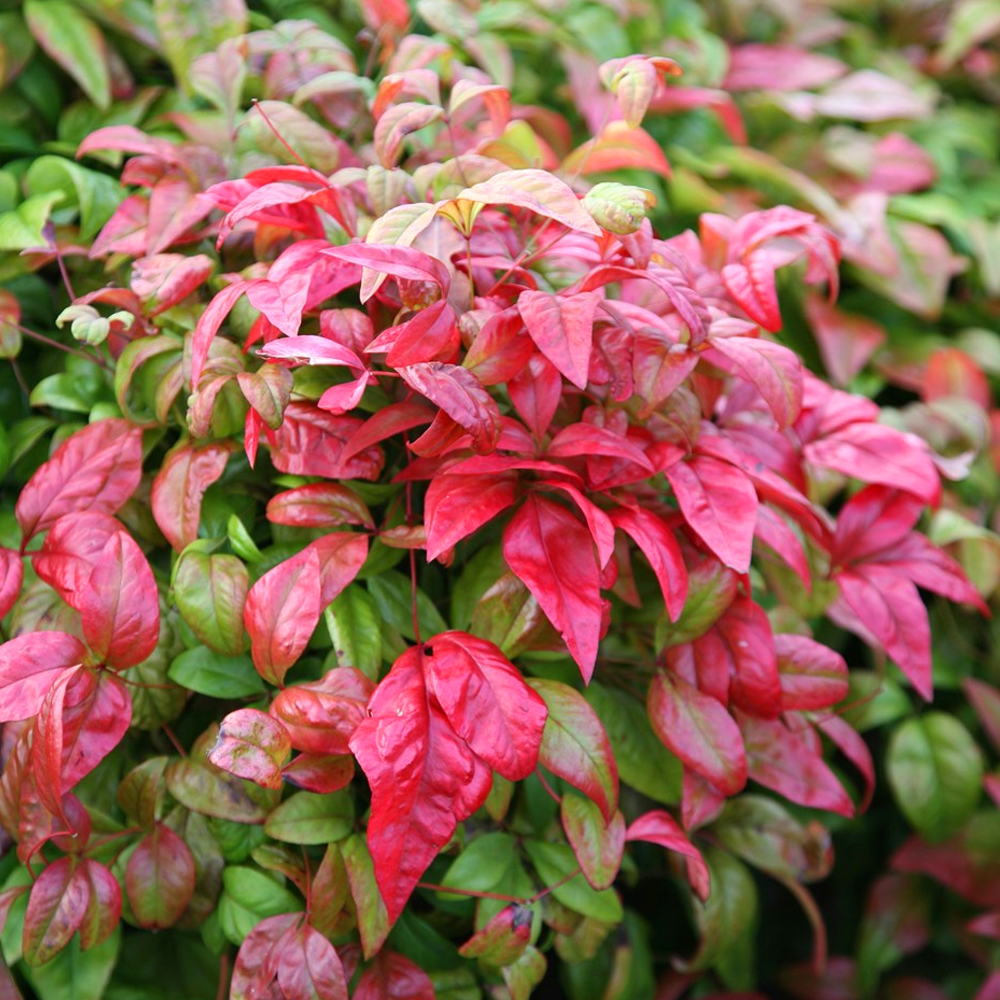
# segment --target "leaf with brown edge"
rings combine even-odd
[[[548,711],[539,754],[539,762],[546,768],[578,789],[598,806],[606,822],[610,822],[618,803],[618,775],[616,762],[603,726],[595,712],[578,691],[558,681],[530,677],[527,682],[545,701]]]
[[[371,965],[363,972],[353,995],[353,1000],[435,1000],[436,996],[432,982],[426,972],[403,955],[393,951],[383,950],[375,958]]]
[[[681,854],[695,869],[697,874],[693,881],[694,885],[707,887],[709,883],[708,869],[700,852],[691,842],[674,818],[664,810],[654,810],[644,814],[628,826],[626,833],[627,841],[641,840],[657,844],[669,851]],[[707,894],[700,894],[703,901],[707,898]]]
[[[517,307],[531,337],[543,354],[573,384],[582,389],[587,385],[592,347],[594,318],[600,299],[595,293],[583,292],[570,295],[553,295],[545,292],[528,290],[521,293],[517,301]]]
[[[66,946],[84,921],[91,899],[91,888],[85,865],[75,857],[63,857],[46,866],[32,886],[24,921],[23,942],[23,957],[28,965],[37,966],[47,962]]]
[[[246,708],[229,713],[222,721],[216,744],[208,751],[208,759],[217,767],[267,788],[282,788],[282,768],[291,750],[291,741],[285,727],[273,716],[256,709]]]
[[[159,822],[136,846],[126,863],[125,886],[128,900],[137,923],[143,928],[157,930],[173,926],[182,915],[195,889],[196,871],[194,858],[189,847],[172,829]]]
[[[369,702],[369,715],[356,730],[349,744],[372,787],[372,811],[367,833],[377,881],[384,899],[390,922],[395,922],[424,871],[453,833],[459,821],[468,817],[485,801],[491,782],[490,770],[453,729],[441,708],[428,695],[421,649],[411,648],[397,659]]]
[[[333,945],[321,934],[308,923],[304,923],[283,938],[278,954],[276,974],[279,987],[285,1000],[348,1000],[347,986],[341,961]]]
[[[464,632],[452,631],[437,635],[425,644],[423,663],[428,688],[434,695],[455,732],[494,770],[510,780],[523,780],[535,769],[547,713],[545,703],[525,682],[521,674],[493,643]]]
[[[173,548],[179,552],[198,537],[202,498],[206,489],[221,477],[234,446],[229,442],[213,442],[199,446],[183,442],[169,453],[153,481],[150,500],[150,506],[156,523]]]
[[[658,670],[654,677],[648,694],[648,711],[651,724],[659,739],[686,765],[702,775],[726,795],[733,795],[744,787],[747,777],[747,761],[742,737],[736,723],[720,702],[700,691],[681,677],[670,671]]]
[[[65,670],[82,663],[87,654],[85,645],[75,636],[63,632],[48,631],[25,633],[0,645],[0,723],[32,718],[39,712],[48,691]]]
[[[122,900],[121,890],[118,882],[109,869],[99,862],[92,859],[84,859],[81,863],[81,867],[90,887],[90,899],[80,926],[80,938],[81,950],[86,951],[92,947],[97,947],[111,935],[117,927],[121,916]]]
[[[564,507],[537,494],[531,494],[515,514],[503,534],[503,554],[510,568],[522,581],[536,598],[547,616],[565,641],[585,680],[589,681],[594,669],[602,627],[603,605],[600,595],[600,572],[591,534],[585,526]]]
[[[25,542],[50,526],[64,514],[91,511],[108,514],[116,513],[133,494],[140,481],[142,460],[142,431],[123,419],[110,418],[91,423],[67,439],[46,462],[39,467],[20,493],[15,509]]]
[[[374,529],[375,525],[367,506],[353,489],[339,483],[314,483],[281,492],[268,501],[266,512],[267,519],[273,523],[295,527],[333,527],[344,524],[356,524]]]
[[[615,812],[610,822],[605,822],[600,809],[592,800],[568,791],[563,795],[561,805],[561,817],[563,828],[584,876],[595,890],[607,889],[616,879],[621,864],[625,842],[625,823],[621,812]]]
[[[139,546],[123,529],[111,536],[105,544],[88,579],[88,584],[81,596],[80,609],[84,637],[97,659],[114,669],[125,669],[147,660],[158,644],[160,628],[159,593],[150,567]]]

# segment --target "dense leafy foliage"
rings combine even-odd
[[[0,16],[4,164],[0,177],[0,403],[0,546],[1,909],[5,991],[41,997],[522,998],[558,993],[577,1000],[744,996],[995,996],[1000,834],[1000,786],[986,759],[1000,748],[1000,691],[988,648],[987,602],[1000,580],[1000,541],[988,527],[997,493],[991,448],[998,250],[993,95],[995,4],[846,11],[818,2],[789,22],[766,7],[697,4],[362,2],[338,5],[29,0]],[[898,48],[876,58],[886,28]]]

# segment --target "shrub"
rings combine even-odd
[[[785,887],[814,927],[812,969],[785,972],[790,993],[874,989],[882,969],[924,943],[922,884],[900,873],[875,883],[857,965],[842,957],[826,966],[822,916],[807,886],[830,872],[832,831],[856,838],[877,773],[864,729],[901,718],[888,747],[888,783],[918,834],[894,857],[897,870],[930,873],[986,909],[997,905],[979,845],[995,840],[995,813],[979,814],[983,758],[963,723],[941,710],[911,715],[904,682],[929,701],[933,688],[930,619],[917,587],[986,610],[961,566],[917,528],[961,463],[923,439],[949,393],[978,383],[965,354],[935,354],[926,411],[895,416],[851,391],[880,332],[834,307],[843,250],[854,301],[928,310],[864,262],[835,201],[759,152],[734,144],[717,151],[734,177],[783,181],[813,212],[698,184],[690,152],[674,176],[665,153],[704,107],[740,142],[745,124],[728,96],[677,77],[685,56],[602,51],[607,9],[581,3],[565,26],[546,10],[532,11],[527,28],[587,37],[591,56],[565,48],[573,107],[539,106],[552,73],[520,26],[528,8],[419,4],[420,35],[405,3],[361,3],[364,51],[340,25],[267,18],[231,2],[209,24],[196,6],[154,3],[155,34],[184,91],[164,97],[159,121],[119,114],[78,143],[75,160],[45,154],[26,167],[4,227],[63,281],[62,368],[49,351],[25,358],[32,404],[87,421],[22,419],[10,433],[21,487],[3,531],[0,824],[18,845],[5,861],[3,954],[39,996],[182,995],[248,997],[527,996],[556,982],[572,998],[666,996],[756,988],[753,929],[771,900],[752,870]],[[24,4],[27,26],[97,105],[107,102],[98,71],[75,62],[50,8],[90,21],[74,4]],[[20,275],[1,300],[10,355],[39,282]],[[830,385],[799,357],[804,316],[816,331]],[[997,692],[973,679],[966,691],[992,734]],[[944,540],[977,537],[970,520],[934,521]],[[754,80],[753,54],[737,49],[728,72]],[[927,229],[896,227],[895,239],[940,247]],[[833,73],[831,62],[798,52],[791,66]],[[776,962],[804,958],[810,945],[797,936]],[[914,912],[914,933],[879,928]],[[875,669],[849,669],[869,646]],[[921,156],[896,138],[909,170]],[[990,912],[973,931],[993,934]]]

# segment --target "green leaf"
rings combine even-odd
[[[755,949],[754,934],[757,920],[758,900],[756,887],[752,876],[744,864],[724,851],[712,848],[704,854],[710,868],[712,891],[706,903],[693,901],[695,923],[700,935],[700,945],[691,960],[683,965],[683,971],[701,971],[721,966],[728,971],[738,962],[734,956],[751,958]],[[729,980],[728,972],[722,976],[729,987],[749,989],[752,982],[752,963],[744,961],[744,977],[751,980],[746,986],[734,986]]]
[[[678,759],[666,749],[652,730],[644,706],[628,694],[593,683],[586,692],[586,699],[598,714],[605,728],[617,762],[620,780],[655,801],[669,805],[676,804],[680,798],[682,775],[682,767]]]
[[[510,834],[496,832],[484,834],[472,840],[450,866],[441,884],[445,886],[481,892],[490,891],[506,881],[511,867],[516,864],[516,841]],[[449,893],[441,893],[440,898],[446,900],[459,900],[466,897]]]
[[[111,101],[111,80],[106,43],[103,34],[97,26],[79,10],[78,5],[67,0],[25,0],[23,7],[25,17],[33,36],[45,52],[78,83],[93,103],[103,110],[109,108]]]
[[[224,871],[222,877],[224,891],[241,907],[255,912],[262,918],[286,912],[295,912],[303,909],[304,904],[301,898],[290,890],[278,879],[258,869],[245,866],[228,866]]]
[[[225,554],[208,554],[189,545],[181,555],[174,569],[173,588],[174,599],[181,615],[197,637],[211,649],[220,653],[234,655],[241,653],[245,646],[243,612],[249,588],[249,574],[246,567],[238,557]]]
[[[222,699],[235,699],[265,693],[265,688],[248,655],[228,656],[218,653],[202,645],[181,654],[172,661],[168,673],[169,678],[183,687],[201,694]]]
[[[966,728],[954,717],[941,712],[930,712],[918,718],[905,721],[894,732],[889,745],[887,760],[888,779],[898,806],[910,822],[927,841],[939,842],[957,833],[974,812],[979,801],[984,764],[981,751]]]
[[[25,177],[25,188],[28,196],[38,196],[53,192],[61,192],[63,197],[54,215],[57,222],[80,215],[80,241],[90,241],[109,219],[124,197],[124,191],[115,179],[58,156],[47,155],[37,158],[29,168]]]
[[[29,399],[30,405],[37,407],[44,406],[67,411],[88,414],[101,399],[95,397],[92,388],[70,373],[62,372],[41,379],[32,390]],[[98,389],[97,396],[103,395]]]
[[[354,666],[373,681],[378,681],[382,663],[382,642],[378,609],[374,600],[364,588],[357,584],[349,584],[324,611],[324,619],[332,640],[334,653],[338,666]]]
[[[61,201],[63,195],[59,192],[46,192],[26,199],[15,209],[0,214],[0,251],[20,251],[31,247],[44,246],[46,242],[42,230],[49,218],[53,206]]]
[[[352,832],[354,821],[354,806],[350,795],[345,792],[318,794],[302,791],[293,795],[271,812],[266,821],[264,828],[267,835],[284,842],[307,845],[323,844],[344,839]]]
[[[185,91],[191,91],[190,66],[197,56],[214,50],[222,41],[245,33],[247,29],[247,10],[243,0],[218,0],[208,4],[200,0],[154,0],[153,5],[157,31],[176,80]]]
[[[40,1000],[93,1000],[102,996],[117,961],[121,942],[121,930],[117,927],[109,938],[100,945],[85,952],[81,952],[78,936],[74,937],[64,949],[50,961],[34,968],[22,967],[26,977]]]
[[[589,885],[582,873],[564,882],[561,881],[579,868],[572,849],[568,845],[528,840],[523,845],[543,884],[553,888],[552,893],[556,900],[575,912],[606,923],[617,924],[622,921],[624,914],[618,895],[613,889],[595,890]]]
[[[367,580],[368,590],[382,619],[408,639],[415,640],[411,608],[411,584],[409,578],[398,571],[390,570]],[[447,629],[447,625],[434,604],[422,590],[417,589],[417,611],[422,637],[426,639]]]

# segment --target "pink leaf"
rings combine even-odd
[[[805,636],[789,634],[774,635],[774,647],[782,689],[781,706],[783,711],[813,711],[831,707],[846,697],[848,689],[848,667],[842,656],[829,648]]]
[[[24,633],[0,645],[0,722],[14,721],[31,718],[38,713],[47,693],[63,671],[82,663],[87,654],[86,648],[78,638],[67,633],[53,631]]]
[[[291,742],[288,732],[279,720],[266,713],[255,709],[248,708],[229,713],[222,721],[216,743],[208,752],[208,759],[217,767],[267,788],[277,789],[282,787],[282,767],[291,750]]]
[[[157,254],[139,259],[133,266],[130,283],[130,287],[143,303],[146,316],[156,316],[180,302],[204,283],[214,270],[214,262],[205,255],[186,256],[181,254]]]
[[[779,427],[786,428],[796,420],[801,409],[803,389],[802,364],[794,353],[781,345],[762,339],[736,336],[732,337],[713,337],[710,342],[713,350],[726,356],[758,390],[771,410]]]
[[[16,601],[20,594],[23,581],[23,566],[20,554],[16,551],[0,547],[0,619],[6,616]]]
[[[628,826],[625,837],[629,841],[639,840],[656,844],[669,851],[677,853],[688,859],[695,867],[698,873],[695,884],[708,886],[710,879],[709,872],[700,852],[691,842],[674,818],[664,810],[653,810],[641,816]]]

